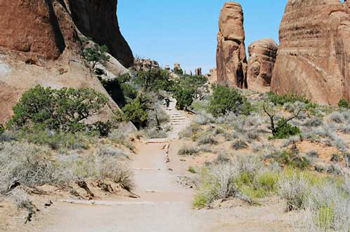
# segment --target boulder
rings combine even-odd
[[[224,83],[242,88],[246,88],[247,86],[246,74],[247,68],[247,61],[245,47],[245,33],[243,23],[244,19],[243,10],[240,4],[235,2],[226,2],[221,12],[219,23],[219,32],[217,38],[218,42],[217,49],[217,58],[216,56],[218,81]]]
[[[289,0],[279,29],[280,44],[273,74],[271,87],[273,91],[279,94],[288,93],[292,93],[304,96],[315,102],[336,105],[341,98],[350,99],[350,18],[349,5],[348,1],[342,2],[338,0]]]
[[[247,76],[248,88],[254,90],[262,92],[266,92],[270,90],[271,81],[273,69],[274,67],[277,54],[278,47],[277,43],[273,40],[268,38],[269,39],[264,39],[256,41],[249,45],[248,49],[249,55]]]

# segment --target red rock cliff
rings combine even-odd
[[[340,0],[289,0],[280,26],[280,44],[273,74],[272,85],[272,90],[278,93],[285,93],[289,92],[305,96],[316,102],[328,104],[337,104],[339,100],[344,97],[350,101],[350,14],[347,2],[341,4]]]
[[[127,67],[131,66],[133,62],[133,55],[127,43],[120,33],[116,14],[117,4],[117,0],[0,0],[0,11],[2,14],[0,17],[0,48],[4,50],[11,50],[29,58],[36,57],[46,59],[56,59],[62,54],[65,49],[78,49],[79,45],[76,28],[78,28],[85,36],[90,37],[97,43],[108,45],[111,54]]]

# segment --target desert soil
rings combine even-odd
[[[178,176],[190,175],[185,168],[187,164],[180,160],[175,151],[179,148],[181,143],[178,137],[178,133],[191,122],[189,115],[175,109],[175,102],[172,102],[168,110],[173,128],[168,139],[147,140],[138,145],[138,154],[134,156],[131,166],[135,173],[136,188],[135,193],[141,197],[136,199],[119,197],[98,201],[76,201],[68,199],[61,199],[53,205],[43,218],[28,226],[23,231],[54,232],[148,232],[156,231],[163,232],[271,232],[290,231],[289,216],[283,212],[285,204],[277,199],[267,199],[262,206],[248,206],[239,202],[227,204],[223,203],[220,209],[193,210],[191,206],[194,190],[177,183]]]

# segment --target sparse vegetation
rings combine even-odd
[[[200,152],[199,151],[197,148],[190,146],[184,146],[178,151],[178,155],[183,156],[191,156],[196,155]]]
[[[218,117],[226,115],[232,112],[236,114],[242,114],[247,115],[249,114],[251,110],[251,106],[250,104],[245,97],[240,94],[236,89],[231,89],[228,87],[222,85],[218,85],[214,87],[213,94],[210,100],[210,103],[208,108],[208,112],[210,112],[214,117]]]
[[[110,59],[110,55],[109,57],[106,53],[110,52],[109,51],[108,47],[105,45],[100,46],[100,45],[96,43],[91,46],[84,48],[83,53],[84,58],[88,61],[92,63],[92,69],[94,69],[97,63],[101,63],[102,64]]]
[[[9,128],[18,129],[47,129],[72,133],[85,130],[89,127],[83,121],[100,112],[107,102],[107,98],[103,95],[91,89],[81,89],[63,88],[58,90],[37,86],[25,92],[19,102],[13,107],[14,114],[8,125]]]
[[[350,103],[345,99],[341,99],[338,104],[339,107],[342,108],[349,109],[350,107]]]

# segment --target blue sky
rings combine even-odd
[[[135,56],[157,60],[163,66],[169,64],[171,68],[175,62],[179,62],[184,69],[189,70],[193,70],[197,67],[202,67],[205,72],[211,68],[215,67],[218,21],[221,9],[226,1],[222,0],[118,0],[118,14],[121,31],[131,47]],[[256,40],[269,37],[272,38],[278,42],[278,30],[287,0],[274,0],[270,1],[254,0],[237,0],[243,7],[245,18],[246,46]]]

